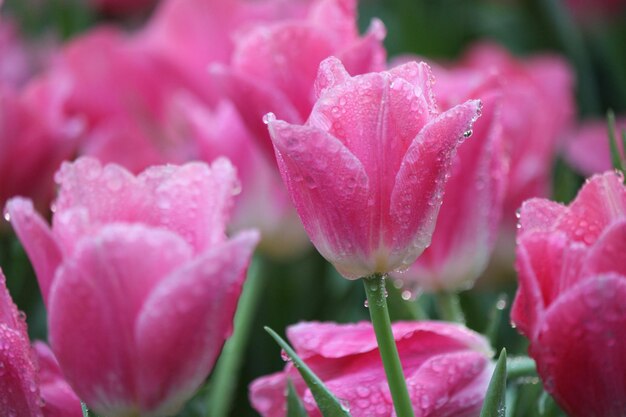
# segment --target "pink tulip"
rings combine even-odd
[[[305,19],[290,19],[274,23],[254,26],[236,38],[236,46],[229,66],[213,65],[212,71],[219,85],[236,104],[250,129],[267,150],[272,151],[265,126],[261,123],[262,116],[271,110],[280,118],[291,123],[303,123],[309,115],[315,101],[314,81],[321,61],[332,55],[339,57],[351,75],[384,70],[386,53],[382,44],[386,31],[381,21],[374,20],[364,37],[359,36],[356,19],[356,0],[317,0],[312,5]]]
[[[530,341],[529,354],[535,359],[546,389],[571,417],[621,416],[626,413],[626,317],[624,302],[626,295],[626,193],[622,175],[609,172],[591,178],[583,187],[574,201],[568,207],[544,199],[533,199],[524,203],[521,210],[516,263],[520,284],[512,310],[512,319],[519,329]]]
[[[594,174],[603,172],[612,168],[608,136],[607,120],[592,120],[590,121],[585,121],[574,131],[568,139],[567,143],[565,156],[570,164],[585,176],[589,176]],[[622,149],[620,137],[622,130],[626,129],[626,117],[616,120],[616,137],[618,145],[618,149],[623,156],[626,150]]]
[[[316,83],[318,99],[305,125],[297,125],[278,120],[271,114],[266,117],[282,175],[309,236],[316,247],[345,277],[353,279],[377,273],[386,273],[410,265],[429,244],[440,205],[443,190],[457,145],[461,142],[480,113],[480,101],[469,101],[440,114],[436,107],[431,86],[433,79],[427,64],[410,63],[388,71],[351,77],[335,57],[322,62]]]
[[[83,128],[81,120],[66,116],[64,106],[68,93],[68,84],[63,79],[46,89],[34,81],[20,93],[0,85],[0,205],[4,205],[7,199],[16,195],[28,196],[35,200],[38,206],[46,206],[52,197],[54,188],[52,178],[61,161],[73,154],[79,135]]]
[[[474,46],[467,54],[461,65],[490,72],[497,72],[504,81],[504,87],[501,120],[505,145],[510,156],[510,167],[507,190],[504,206],[503,222],[512,226],[515,222],[515,213],[523,201],[532,197],[544,197],[549,195],[552,167],[556,154],[559,140],[570,124],[574,113],[573,82],[572,70],[564,60],[554,56],[536,56],[523,61],[513,57],[504,49],[492,44],[481,44]]]
[[[458,325],[440,322],[401,322],[393,324],[392,329],[401,359],[416,417],[437,416],[460,417],[478,416],[493,369],[489,344],[482,336]],[[371,324],[363,322],[355,324],[315,323],[299,323],[287,329],[287,335],[298,354],[324,382],[327,387],[346,405],[353,417],[378,416],[395,416],[375,337]],[[311,417],[317,417],[321,415],[310,392],[290,362],[284,371],[255,380],[250,387],[250,397],[253,407],[264,417],[284,417],[286,412],[285,388],[288,378],[293,380],[298,394],[304,401],[305,408]]]
[[[102,166],[95,159],[81,158],[73,163],[65,163],[55,177],[60,187],[51,230],[26,199],[13,199],[8,203],[7,213],[34,266],[49,314],[49,330],[51,345],[69,382],[83,400],[99,414],[108,416],[147,415],[156,417],[174,414],[193,394],[210,372],[223,343],[230,333],[233,316],[251,253],[258,238],[256,232],[244,232],[229,240],[224,231],[237,183],[233,166],[225,159],[217,160],[210,167],[202,163],[153,167],[136,177],[116,164]]]
[[[504,147],[500,117],[503,110],[500,105],[501,97],[501,84],[496,76],[477,71],[459,69],[451,71],[440,69],[435,71],[437,82],[434,87],[441,108],[446,109],[472,98],[480,98],[483,103],[482,116],[474,125],[472,139],[460,147],[453,161],[451,175],[445,187],[445,192],[431,244],[407,271],[396,276],[408,285],[431,291],[456,290],[470,286],[486,267],[497,236],[502,209],[508,170],[508,160]]]
[[[80,401],[64,380],[56,364],[56,360],[46,345],[41,342],[36,342],[32,351],[29,343],[24,315],[15,306],[6,287],[6,280],[0,269],[0,415],[10,417],[77,417],[82,416]]]
[[[184,78],[170,68],[169,64],[145,51],[142,45],[135,43],[131,37],[113,28],[101,27],[77,38],[66,46],[55,63],[40,80],[43,85],[54,86],[62,79],[70,86],[65,106],[66,116],[84,119],[85,129],[81,136],[80,153],[96,157],[101,161],[119,163],[134,172],[139,172],[151,165],[169,162],[181,163],[190,159],[192,154],[185,143],[179,143],[165,133],[165,129],[171,108],[172,97],[189,88]]]
[[[253,227],[259,229],[262,239],[259,245],[259,249],[270,256],[283,258],[295,255],[310,247],[310,242],[294,209],[274,162],[263,152],[245,127],[238,113],[230,102],[221,102],[213,112],[191,97],[179,97],[176,118],[172,122],[173,128],[181,135],[194,142],[200,159],[208,162],[220,156],[224,156],[230,159],[236,167],[241,183],[242,192],[235,199],[233,218],[229,226],[234,231],[247,229]]]

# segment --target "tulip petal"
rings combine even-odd
[[[539,319],[543,316],[546,309],[556,300],[563,288],[567,288],[582,279],[580,272],[582,268],[586,250],[584,245],[569,242],[567,236],[563,233],[536,232],[523,235],[518,239],[516,269],[518,271],[520,287],[516,296],[511,315],[513,321],[519,328],[521,332],[529,337],[533,336],[531,329],[535,329]]]
[[[16,416],[43,417],[38,390],[36,370],[33,365],[28,340],[23,333],[0,323],[0,416]]]
[[[493,367],[490,361],[483,355],[476,352],[461,351],[448,353],[431,357],[411,375],[406,375],[410,398],[414,399],[414,407],[417,417],[453,415],[472,415],[477,414],[481,407]]]
[[[411,247],[406,256],[398,260],[399,264],[410,265],[415,259],[430,243],[446,180],[456,148],[479,115],[480,109],[480,101],[469,101],[445,112],[425,126],[413,141],[406,154],[397,173],[391,197],[390,216],[390,227],[394,242],[388,242],[393,252],[406,253],[405,248]]]
[[[240,73],[221,65],[213,65],[210,70],[212,76],[221,90],[235,105],[239,111],[243,121],[254,136],[259,140],[259,144],[271,155],[273,151],[267,132],[267,127],[263,122],[263,116],[271,111],[277,112],[280,118],[291,123],[300,123],[305,120],[285,95],[281,91]]]
[[[613,172],[609,172],[604,174],[593,176],[583,187],[576,198],[569,207],[568,214],[562,217],[557,224],[557,228],[566,232],[572,240],[592,244],[597,240],[604,228],[618,218],[626,213],[626,189],[623,185],[623,175]]]
[[[367,322],[362,322],[351,324],[344,324],[313,322],[304,322],[289,327],[286,332],[294,348],[303,359],[315,356],[319,356],[330,359],[374,351],[378,347],[371,323]],[[408,352],[414,352],[427,351],[434,346],[440,347],[445,345],[448,350],[461,349],[470,349],[481,352],[491,354],[491,350],[485,339],[468,330],[463,326],[437,322],[395,322],[392,329],[394,337],[398,345]],[[342,334],[342,338],[337,337],[338,331]],[[411,340],[418,340],[414,344]]]
[[[375,71],[384,71],[386,63],[386,51],[382,43],[386,35],[386,29],[382,21],[378,19],[373,19],[367,31],[363,37],[359,38],[350,44],[345,48],[335,53],[350,74],[362,74]]]
[[[626,349],[626,308],[624,302],[626,298],[626,277],[613,273],[600,275],[582,282],[563,293],[549,309],[535,339],[531,341],[530,354],[537,362],[539,373],[543,379],[546,390],[552,394],[567,413],[573,417],[601,417],[622,415],[626,407],[626,373],[621,370],[626,369],[626,357],[622,354]]]
[[[309,114],[313,97],[313,87],[319,64],[325,58],[332,54],[334,49],[333,37],[325,27],[317,27],[296,21],[290,21],[270,26],[262,26],[248,33],[246,37],[239,40],[238,47],[233,56],[233,66],[239,71],[249,77],[272,87],[282,92],[298,112],[302,120]]]
[[[49,291],[52,284],[55,272],[61,262],[62,256],[62,251],[52,234],[50,229],[45,221],[35,210],[31,201],[21,198],[13,198],[7,204],[6,210],[10,217],[14,229],[26,251],[36,273],[41,292],[47,306]]]
[[[82,399],[100,414],[123,415],[134,410],[137,390],[137,377],[133,371],[138,360],[133,324],[151,290],[171,272],[191,259],[193,252],[191,246],[180,237],[164,229],[149,228],[142,225],[114,225],[104,227],[93,237],[83,239],[71,257],[64,261],[50,290],[49,317],[50,341],[67,378]]]
[[[114,222],[138,222],[171,230],[181,235],[198,251],[225,239],[224,224],[232,205],[232,197],[237,185],[235,169],[226,159],[218,159],[209,167],[200,163],[190,163],[180,166],[164,166],[152,167],[135,177],[123,168],[114,164],[103,166],[95,159],[83,157],[72,163],[65,163],[57,174],[56,179],[61,187],[57,202],[57,214],[54,218],[53,228],[62,240],[69,253],[84,234],[97,233],[99,224]]]
[[[44,402],[43,412],[45,417],[80,417],[83,415],[79,399],[63,377],[57,361],[49,347],[45,343],[37,341],[33,345],[33,349],[36,355],[39,368],[39,379],[41,395]]]
[[[625,259],[626,251],[626,217],[607,227],[597,241],[589,250],[586,257],[581,275],[585,276],[613,272],[626,276],[626,263]]]
[[[499,119],[499,94],[488,93],[481,96],[484,104],[481,117],[474,125],[472,139],[464,143],[458,150],[457,156],[454,160],[450,177],[445,187],[445,194],[437,220],[431,244],[410,268],[408,273],[397,277],[407,282],[416,282],[427,290],[453,290],[466,287],[473,282],[485,269],[497,235],[505,192],[505,184],[508,171],[508,162],[504,148],[501,125]],[[483,82],[490,82],[489,78]]]
[[[555,227],[559,217],[567,213],[567,208],[563,205],[549,200],[538,198],[534,198],[525,201],[522,205],[519,214],[519,226],[518,234],[529,232],[535,230],[549,230]]]
[[[170,275],[155,288],[146,301],[138,318],[134,333],[138,348],[137,358],[141,384],[138,388],[142,408],[156,415],[164,415],[176,412],[194,393],[210,372],[222,346],[231,331],[233,317],[251,254],[259,238],[257,232],[244,232],[223,244],[212,248]]]
[[[356,279],[366,273],[355,266],[354,253],[366,253],[367,249],[359,246],[369,239],[369,225],[361,212],[368,204],[368,178],[361,163],[338,139],[315,127],[291,125],[282,121],[271,121],[268,126],[276,151],[279,167],[306,230],[319,251],[345,275]],[[345,270],[343,263],[349,259],[347,263],[351,270]]]
[[[320,63],[314,86],[317,98],[325,94],[327,90],[346,82],[351,78],[350,75],[344,66],[341,60],[333,56],[327,58]]]

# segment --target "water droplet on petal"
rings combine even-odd
[[[270,112],[266,114],[265,114],[262,119],[264,124],[266,124],[266,125],[276,120],[276,117],[274,113]]]

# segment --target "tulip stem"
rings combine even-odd
[[[537,371],[535,362],[533,359],[526,356],[519,356],[507,359],[507,378],[512,380],[525,377],[532,377],[537,375]]]
[[[414,417],[414,413],[408,392],[403,371],[398,352],[392,332],[386,297],[385,276],[381,274],[374,274],[363,279],[371,319],[375,333],[382,361],[397,417]]]
[[[440,292],[436,294],[437,308],[441,318],[446,321],[464,324],[465,320],[464,314],[461,308],[458,294],[453,292]]]
[[[240,296],[237,310],[234,317],[233,333],[226,342],[215,368],[210,382],[207,403],[208,409],[211,417],[226,417],[230,411],[235,390],[237,386],[239,372],[251,330],[252,323],[255,317],[263,289],[264,283],[263,271],[265,270],[263,260],[259,257],[254,257]]]

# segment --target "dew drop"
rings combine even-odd
[[[276,117],[274,113],[270,112],[266,114],[265,114],[262,119],[264,124],[268,125],[270,123],[275,121],[276,119]]]
[[[9,211],[5,209],[5,210],[3,214],[4,219],[8,222],[12,221],[11,220],[11,217]]]
[[[367,308],[369,307],[369,303],[367,299],[364,301],[364,307]]]
[[[281,359],[285,362],[290,362],[291,360],[291,359],[287,353],[283,350],[281,350],[280,356],[281,354]]]
[[[463,133],[463,139],[468,138],[472,136],[473,132],[471,129],[468,130]]]

